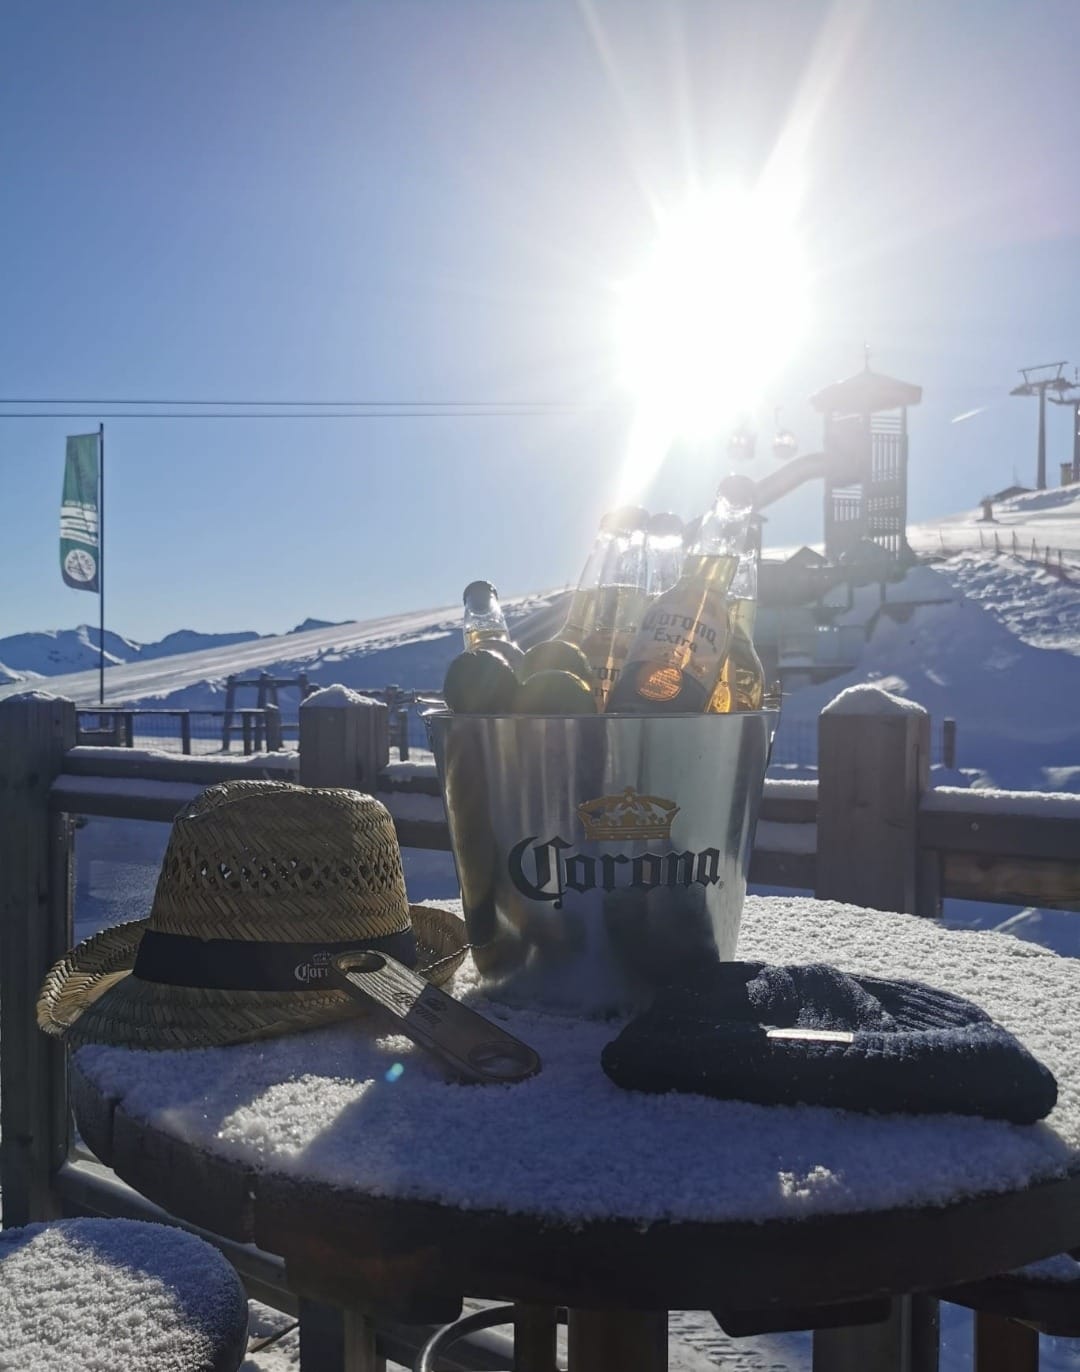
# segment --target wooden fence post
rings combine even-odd
[[[375,791],[379,774],[389,763],[389,727],[387,705],[381,701],[348,692],[342,687],[330,687],[328,696],[319,691],[300,705],[299,716],[300,781],[302,785],[342,787]]]
[[[929,779],[930,719],[925,708],[865,684],[845,690],[823,709],[819,722],[819,758],[816,896],[878,909],[914,913],[936,913],[935,883],[919,871],[918,822],[919,801]]]
[[[955,718],[946,717],[943,721],[943,765],[949,769],[955,769],[957,754],[956,750],[957,734],[957,727]]]
[[[276,752],[281,750],[283,745],[281,714],[280,707],[275,704],[270,704],[265,707],[264,714],[266,750],[270,752]]]
[[[71,819],[49,811],[49,791],[54,778],[62,772],[64,755],[75,744],[76,708],[69,700],[31,691],[0,702],[0,1131],[0,1179],[5,1227],[58,1216],[59,1204],[50,1187],[51,1176],[67,1156],[69,1125],[64,1046],[38,1030],[34,1008],[43,976],[71,945]]]

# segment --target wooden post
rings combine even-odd
[[[252,751],[252,717],[249,710],[244,709],[240,711],[242,731],[242,740],[243,752],[245,756],[250,755]]]
[[[179,712],[181,742],[182,752],[187,755],[191,754],[192,748],[191,716],[189,711]]]
[[[272,752],[280,751],[283,745],[282,728],[280,707],[276,704],[269,704],[264,712],[267,751]]]
[[[60,1204],[51,1189],[51,1176],[66,1158],[69,1130],[64,1046],[38,1030],[34,1008],[43,976],[71,945],[71,819],[49,812],[49,789],[76,737],[76,708],[69,700],[34,692],[11,697],[0,703],[0,1133],[0,1179],[5,1227],[58,1216]]]
[[[552,1307],[543,1307],[514,1303],[514,1372],[558,1372],[557,1347],[557,1310]]]
[[[324,1305],[302,1297],[299,1304],[300,1346],[300,1372],[362,1372],[385,1372],[385,1361],[377,1352],[373,1325],[370,1320],[358,1311]]]
[[[931,896],[919,882],[918,814],[920,796],[927,787],[929,775],[930,721],[926,709],[866,684],[845,690],[824,709],[819,720],[819,764],[816,896],[884,910],[922,914]]]
[[[636,1310],[601,1311],[570,1308],[568,1315],[568,1372],[666,1372],[668,1365],[668,1313]]]
[[[893,1298],[889,1319],[876,1324],[816,1330],[813,1336],[812,1372],[937,1372],[939,1364],[939,1329],[938,1302],[930,1296],[915,1295]]]
[[[300,783],[309,786],[337,786],[374,792],[379,774],[389,763],[389,731],[387,706],[381,701],[351,693],[336,699],[320,691],[301,704],[299,712]],[[329,692],[345,692],[343,687],[330,687]]]
[[[946,768],[955,769],[956,765],[956,746],[957,728],[955,719],[947,717],[943,720],[943,763]]]
[[[227,676],[226,695],[222,728],[222,752],[229,752],[231,747],[231,738],[233,715],[236,693],[236,677],[234,673]]]
[[[978,1310],[974,1317],[974,1372],[1039,1372],[1039,1335],[1035,1328],[1004,1317]]]

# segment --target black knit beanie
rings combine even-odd
[[[828,965],[774,966],[756,962],[732,962],[703,967],[689,980],[659,990],[650,1009],[631,1021],[602,1052],[603,1071],[621,1088],[651,1092],[681,1091],[766,1104],[814,1104],[859,1111],[890,1113],[958,1113],[1031,1124],[1049,1114],[1057,1099],[1057,1085],[1051,1073],[1012,1035],[971,1002],[920,983],[851,976]]]

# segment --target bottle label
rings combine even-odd
[[[653,606],[645,615],[633,649],[634,662],[663,664],[686,674],[706,686],[712,686],[720,673],[730,645],[730,631],[726,601],[722,592],[709,588],[694,605],[686,605],[687,613],[681,613],[670,595]]]

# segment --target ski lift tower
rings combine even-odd
[[[874,543],[897,561],[911,556],[906,537],[908,444],[907,408],[921,402],[922,388],[870,370],[868,350],[863,371],[823,389],[810,398],[811,403],[824,417],[824,534],[826,558],[833,563],[857,555],[861,544]]]
[[[1047,391],[1054,391],[1061,397],[1073,387],[1062,374],[1065,361],[1019,369],[1025,381],[1010,391],[1011,396],[1028,396],[1037,395],[1039,400],[1037,452],[1037,471],[1036,488],[1042,490],[1046,488],[1046,441],[1045,411]],[[1052,375],[1038,376],[1037,373],[1051,373]]]
[[[1052,403],[1071,406],[1072,412],[1072,443],[1071,464],[1062,464],[1063,484],[1066,484],[1064,479],[1068,470],[1068,480],[1073,483],[1080,482],[1080,378],[1074,368],[1074,381],[1069,385],[1068,390],[1049,397]]]

